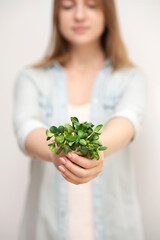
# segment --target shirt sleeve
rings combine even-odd
[[[148,80],[146,76],[142,70],[137,69],[132,72],[126,88],[122,97],[120,101],[117,105],[115,109],[115,113],[112,115],[110,119],[117,117],[123,117],[127,119],[133,124],[134,130],[134,136],[131,141],[131,142],[140,134],[144,117],[147,105],[148,85]]]
[[[41,114],[39,105],[38,100],[38,89],[34,83],[34,81],[31,76],[29,76],[24,72],[26,71],[20,71],[17,76],[15,82],[14,86],[13,99],[13,123],[14,133],[15,133],[18,145],[22,151],[25,155],[29,156],[25,148],[25,141],[28,134],[33,130],[37,128],[48,128],[45,124],[41,119]]]

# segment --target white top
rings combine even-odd
[[[69,182],[69,186],[68,184],[69,190],[69,239],[72,240],[84,240],[82,239],[92,240],[94,239],[93,224],[93,204],[92,199],[93,201],[92,192],[92,183],[91,181],[89,182],[84,184],[76,185]],[[68,122],[70,123],[71,122],[70,117],[77,117],[81,123],[82,122],[89,121],[90,105],[90,103],[89,103],[81,105],[77,105],[69,104],[69,109],[68,107],[69,113]]]

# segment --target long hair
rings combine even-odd
[[[118,21],[115,3],[114,0],[101,0],[101,6],[104,12],[105,20],[106,25],[103,33],[101,37],[101,44],[107,59],[110,58],[113,66],[113,71],[123,68],[128,67],[136,67],[129,59],[126,48],[121,37]],[[58,27],[58,16],[60,5],[60,0],[54,0],[53,2],[52,29],[50,42],[46,51],[44,58],[38,62],[31,66],[37,68],[48,66],[52,64],[56,61],[62,64],[66,62],[69,58],[69,43],[61,34]]]

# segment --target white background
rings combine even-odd
[[[41,58],[46,49],[50,34],[51,10],[51,4],[52,0],[0,0],[0,99],[1,108],[0,121],[1,121],[0,128],[0,239],[7,240],[16,240],[23,209],[29,177],[29,168],[30,160],[22,154],[17,145],[12,126],[13,96],[13,87],[16,74],[25,64],[30,64]],[[160,93],[160,63],[159,59],[160,55],[160,0],[136,0],[132,1],[124,0],[117,0],[117,6],[118,14],[122,36],[128,50],[130,58],[142,68],[147,75],[149,82],[149,89],[148,106],[141,135],[132,145],[132,156],[135,162],[135,166],[137,177],[137,187],[138,195],[143,216],[143,220],[145,231],[145,240],[160,240],[160,146]]]

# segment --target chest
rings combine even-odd
[[[90,102],[91,98],[91,96],[95,80],[97,76],[97,72],[87,73],[89,74],[81,73],[76,74],[68,72],[67,73],[67,79],[66,77],[67,88],[68,100],[70,104],[78,105],[82,105]]]
[[[39,109],[42,116],[42,120],[50,124],[53,122],[53,117],[55,122],[59,123],[59,125],[66,122],[65,116],[67,116],[68,112],[67,106],[67,102],[74,105],[82,105],[87,103],[91,103],[91,118],[93,122],[97,117],[102,120],[102,123],[113,114],[116,106],[119,102],[128,84],[129,77],[120,76],[116,74],[111,74],[107,72],[103,72],[103,74],[98,74],[98,72],[93,72],[90,74],[86,74],[82,73],[77,75],[73,74],[67,73],[67,75],[63,74],[59,69],[55,68],[51,75],[54,75],[53,79],[50,77],[44,79],[45,84],[49,87],[46,88],[39,84],[39,78],[37,78],[37,82],[34,84],[40,86],[39,105]],[[48,78],[47,84],[45,83]]]

